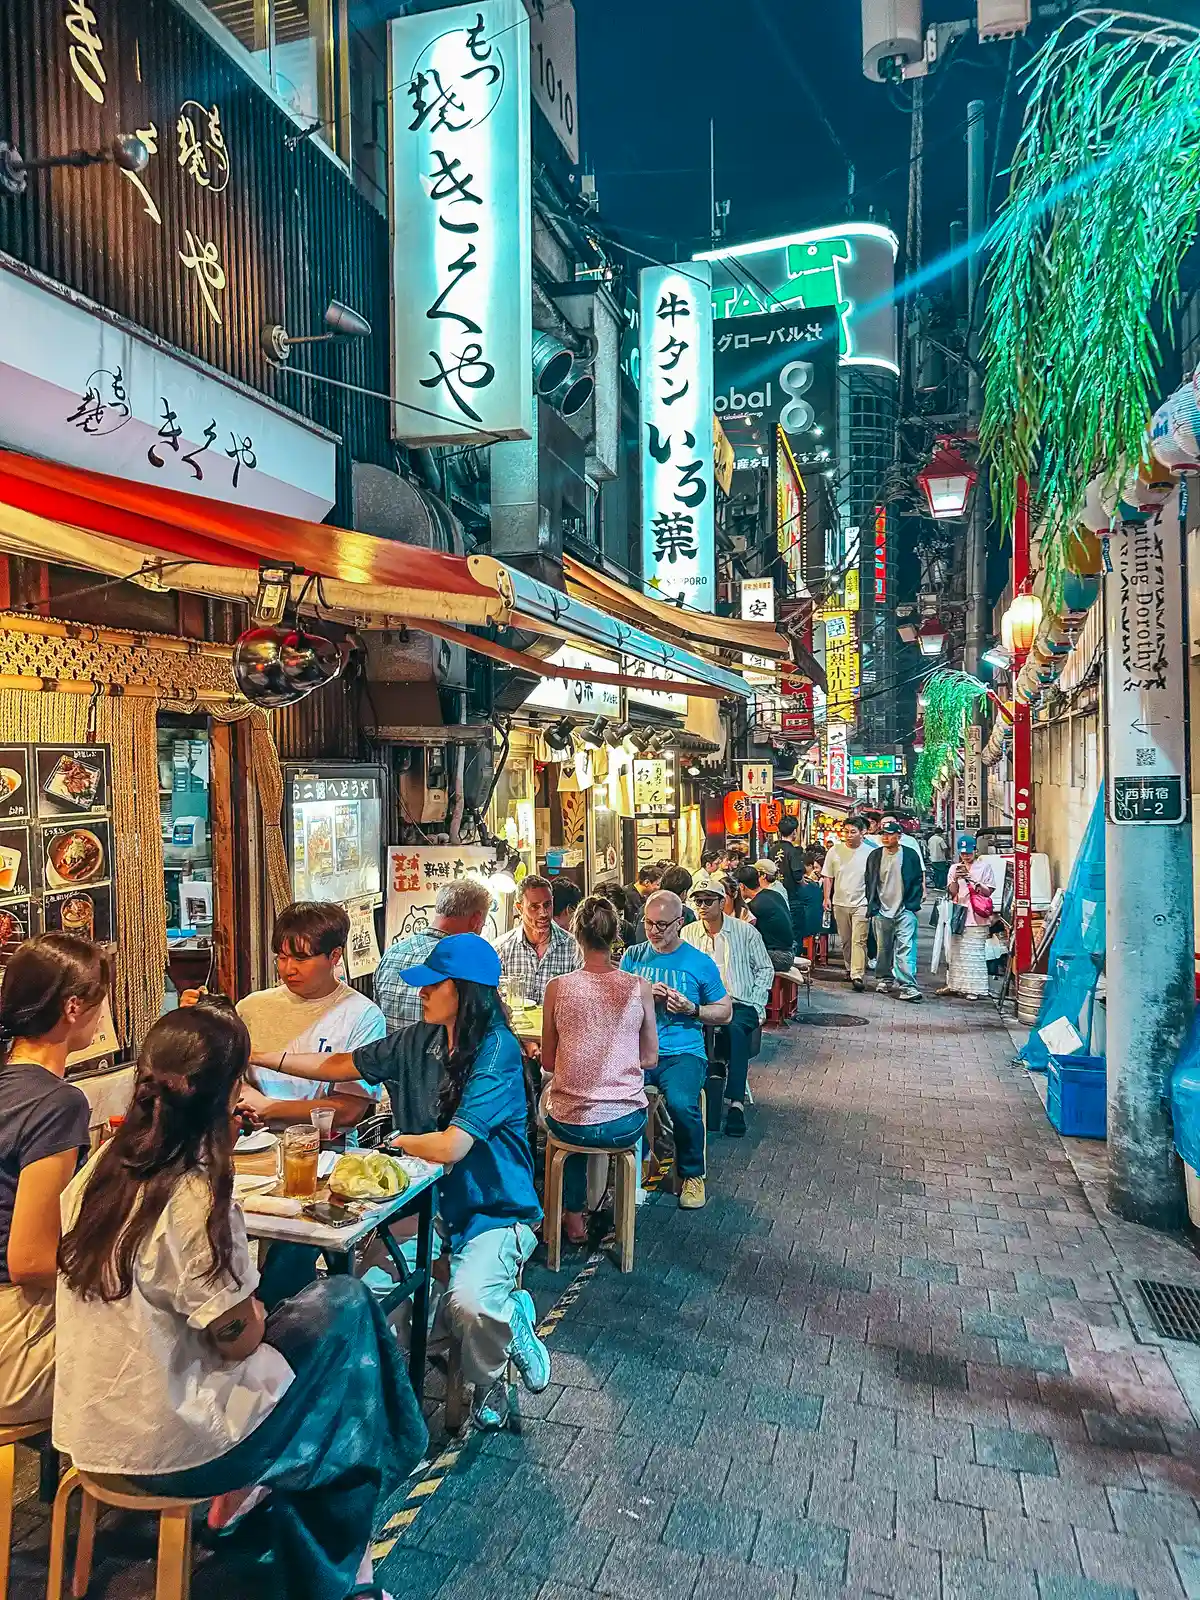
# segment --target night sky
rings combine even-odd
[[[707,244],[709,197],[709,117],[716,119],[716,197],[732,201],[727,236],[731,242],[835,223],[846,216],[847,165],[805,89],[806,81],[857,170],[856,218],[889,221],[903,240],[911,118],[892,103],[893,90],[867,81],[862,70],[859,0],[745,0],[718,5],[712,0],[577,0],[581,145],[595,171],[603,219],[627,244],[656,257],[677,258]],[[989,132],[999,107],[1010,45],[979,46],[973,39],[935,83],[926,115],[926,258],[946,247],[949,221],[965,212],[965,118],[967,100],[979,96],[988,103]],[[940,6],[926,0],[925,23],[974,9],[956,0]],[[1010,95],[1008,144],[1016,131],[1017,99]],[[1018,65],[1030,53],[1018,44]]]

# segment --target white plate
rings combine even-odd
[[[252,1133],[240,1135],[234,1147],[234,1154],[251,1154],[264,1152],[277,1146],[279,1137],[268,1130],[258,1130]]]
[[[236,1174],[234,1178],[233,1194],[235,1199],[240,1200],[250,1194],[267,1190],[275,1186],[278,1180],[274,1175],[260,1175]]]

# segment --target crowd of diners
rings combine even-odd
[[[378,1508],[425,1452],[429,1439],[394,1329],[363,1279],[325,1274],[316,1250],[272,1244],[257,1261],[233,1187],[235,1140],[250,1123],[282,1128],[327,1109],[345,1140],[383,1109],[391,1113],[390,1147],[444,1167],[436,1192],[440,1291],[433,1333],[456,1339],[477,1429],[500,1429],[508,1420],[510,1364],[534,1393],[549,1385],[550,1361],[520,1269],[537,1247],[542,1212],[534,1166],[539,1127],[598,1156],[635,1146],[647,1133],[647,1086],[660,1091],[674,1133],[679,1207],[688,1212],[706,1204],[702,1089],[723,1062],[723,1131],[733,1139],[747,1132],[747,1073],[775,974],[792,966],[797,931],[788,866],[713,856],[696,875],[669,863],[644,866],[634,884],[609,883],[590,895],[531,874],[518,886],[511,932],[485,939],[494,904],[484,884],[463,878],[440,891],[429,928],[385,950],[370,999],[341,979],[349,920],[338,905],[298,902],[277,917],[272,934],[278,984],[238,1001],[194,990],[150,1028],[138,1053],[130,1102],[94,1149],[88,1099],[67,1076],[68,1056],[89,1044],[112,980],[105,951],[64,932],[37,935],[11,956],[0,989],[0,1425],[45,1423],[55,1447],[81,1471],[119,1475],[151,1492],[206,1500],[214,1538],[255,1513],[291,1597],[339,1600],[373,1583],[370,1548]],[[563,1224],[569,1244],[585,1246],[603,1220],[587,1211],[586,1156],[566,1161]],[[508,1001],[542,1011],[541,1040],[515,1036]]]

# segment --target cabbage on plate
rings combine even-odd
[[[329,1190],[348,1199],[363,1200],[374,1200],[391,1198],[404,1192],[410,1184],[408,1174],[398,1162],[381,1151],[351,1151],[340,1156],[333,1169],[329,1179]]]

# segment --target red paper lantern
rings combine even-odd
[[[724,802],[724,812],[725,830],[727,834],[736,836],[750,833],[754,825],[753,806],[744,790],[740,790],[727,793]]]
[[[777,833],[783,814],[783,807],[781,801],[772,799],[759,805],[759,829],[766,833]]]

